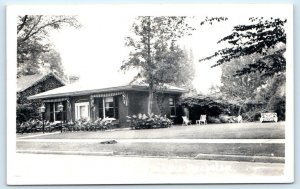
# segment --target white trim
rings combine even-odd
[[[107,97],[103,97],[102,100],[103,116],[104,119],[106,117],[105,112],[105,98]]]
[[[53,120],[55,123],[56,119],[56,114],[55,105],[55,101],[53,104]]]
[[[88,113],[87,117],[88,121],[90,119],[90,115],[89,106],[90,108],[89,102],[82,102],[78,103],[75,103],[75,120],[79,120],[81,118],[80,111],[80,107],[85,106],[87,109],[87,115]]]

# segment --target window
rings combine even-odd
[[[102,118],[107,117],[114,118],[118,119],[119,115],[118,108],[118,98],[116,97],[106,97],[104,98],[100,98],[99,103],[99,117]]]
[[[176,115],[176,109],[175,98],[174,97],[170,97],[169,100],[170,114],[171,117],[175,117]]]
[[[78,102],[80,103],[75,103],[75,120],[84,119],[85,119],[89,120],[90,114],[89,106],[89,102]]]
[[[66,100],[65,102],[56,102],[50,103],[50,122],[59,121],[66,120],[66,115],[67,117],[66,110]],[[63,113],[59,112],[58,105],[61,103],[62,103],[63,107]],[[62,118],[62,113],[63,115],[63,116]]]

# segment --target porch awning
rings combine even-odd
[[[68,100],[68,98],[58,98],[54,99],[51,99],[43,100],[43,102],[48,102],[46,103],[51,102],[60,102]]]
[[[103,97],[109,97],[113,96],[122,95],[126,92],[123,91],[120,91],[116,92],[111,92],[105,93],[95,94],[91,95],[92,98]]]

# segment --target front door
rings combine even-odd
[[[81,119],[85,119],[89,120],[90,118],[89,103],[90,102],[82,102],[78,103],[75,103],[75,119],[77,120]]]

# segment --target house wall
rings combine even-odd
[[[95,111],[94,115],[95,113],[94,117],[95,115],[94,119],[97,119],[99,115],[99,102],[100,98],[94,98]]]
[[[40,114],[38,110],[38,108],[42,105],[42,101],[40,100],[28,100],[27,97],[50,90],[63,86],[64,85],[53,76],[49,76],[48,78],[43,81],[40,82],[33,86],[32,86],[25,90],[17,93],[17,105],[23,105],[28,104],[29,106],[28,108],[32,109],[32,111],[29,111],[26,109],[20,112],[19,112],[17,107],[17,120],[21,122],[25,121],[31,118],[40,118]],[[19,118],[19,115],[27,115],[23,118]],[[27,116],[28,112],[33,112],[28,115]],[[45,118],[47,113],[46,111],[45,116]],[[49,113],[49,118],[50,116],[50,111]]]
[[[53,105],[53,102],[45,102],[45,111],[44,118],[45,120],[49,120],[50,122],[50,106]],[[63,115],[63,120],[66,121],[70,121],[70,113],[67,111],[65,115],[65,112]],[[65,106],[68,106],[67,105],[66,101],[65,100],[62,104]],[[66,107],[65,108],[64,106],[64,111],[68,109],[65,109]],[[60,102],[55,102],[58,103]]]
[[[128,101],[129,99],[128,105],[129,109],[128,110],[128,114],[131,115],[136,115],[140,113],[145,114],[143,113],[147,114],[148,102],[148,93],[146,92],[131,91],[129,92],[128,93]]]
[[[160,115],[170,117],[170,113],[169,98],[171,96],[175,97],[174,95],[166,94],[159,94],[154,104],[154,107],[153,108],[156,114],[162,114]],[[159,104],[158,99],[161,103],[161,105],[159,105],[160,103]]]
[[[118,96],[119,123],[120,127],[129,127],[129,122],[128,124],[126,116],[136,115],[140,113],[147,114],[148,108],[148,92],[140,91],[128,91],[128,107],[123,102],[122,95]],[[169,96],[177,98],[178,99],[179,95],[165,93],[165,94],[159,96],[162,102],[161,110],[159,106],[155,97],[153,105],[153,113],[158,115],[159,114],[163,116],[165,115],[170,118]],[[71,114],[67,114],[67,121],[75,121],[75,102],[90,102],[90,95],[85,95],[87,96],[69,97],[71,105]],[[97,119],[99,114],[99,102],[100,98],[94,98],[94,103],[95,109],[94,116],[91,108],[90,110],[90,116],[91,120]],[[50,107],[48,103],[46,105],[46,113],[45,115],[46,119],[50,119]]]
[[[50,103],[46,103],[45,106],[46,107],[45,111],[45,115],[43,116],[45,116],[45,120],[50,120]]]
[[[82,96],[78,97],[69,97],[71,107],[71,111],[70,112],[67,108],[66,118],[64,119],[67,121],[73,121],[74,123],[75,119],[75,103],[80,100],[85,101],[89,102],[88,101],[88,96]],[[50,103],[45,103],[46,110],[45,111],[45,118],[46,120],[50,120]]]
[[[119,122],[121,127],[125,127],[129,124],[125,121],[127,120],[126,117],[128,114],[128,107],[126,106],[125,105],[122,100],[122,96],[120,95],[121,96],[117,96],[118,100]],[[76,97],[71,97],[70,100],[72,109],[71,113],[71,117],[74,122],[75,119],[75,103],[80,101],[81,102],[90,102],[90,97],[88,96],[80,96]],[[98,118],[99,118],[99,100],[102,98],[94,98],[94,100],[95,112],[92,111],[91,103],[90,106],[90,117],[93,121]],[[70,118],[67,119],[70,120]]]
[[[148,112],[148,92],[135,91],[131,91],[130,93],[129,91],[129,109],[128,114],[131,115],[136,115],[140,113],[145,114],[149,113]],[[154,96],[153,109],[153,113],[155,114],[159,114],[163,116],[166,115],[167,117],[171,117],[170,116],[169,97],[173,96],[176,100],[177,101],[180,95],[176,94],[175,94],[163,93],[165,94],[160,94],[158,98],[159,98],[162,103],[162,105],[160,108],[156,97]]]
[[[128,124],[126,120],[127,120],[126,116],[128,115],[128,107],[126,106],[125,105],[122,100],[122,96],[120,94],[118,97],[117,95],[118,101],[118,107],[119,121],[119,125],[120,127],[124,127],[128,126]],[[95,118],[96,120],[99,116],[99,100],[102,98],[94,98],[95,112]]]
[[[128,124],[127,120],[126,116],[128,116],[129,105],[129,103],[127,107],[123,102],[122,96],[120,96],[122,95],[118,96],[118,100],[119,114],[119,123],[120,127],[129,127],[129,122]]]

